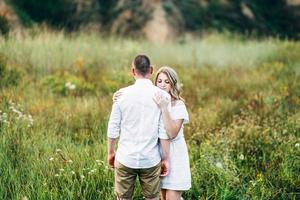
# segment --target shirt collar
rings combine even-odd
[[[136,79],[135,84],[136,85],[153,85],[152,81],[149,79],[145,79],[147,78],[143,79],[145,78],[141,79]]]

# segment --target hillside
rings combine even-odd
[[[133,37],[145,37],[151,41],[164,42],[178,37],[188,32],[197,34],[213,30],[222,32],[227,31],[236,32],[244,34],[254,34],[258,36],[277,36],[283,38],[299,39],[300,35],[300,27],[299,23],[300,15],[300,0],[284,0],[266,1],[262,2],[257,0],[252,1],[242,0],[235,1],[221,0],[214,1],[200,0],[188,0],[184,1],[176,0],[138,0],[134,1],[126,0],[113,0],[109,1],[101,0],[46,0],[41,3],[37,0],[0,0],[0,29],[2,34],[6,34],[8,27],[11,32],[22,27],[30,27],[35,24],[46,24],[50,27],[57,29],[63,28],[70,31],[85,30],[93,30]]]

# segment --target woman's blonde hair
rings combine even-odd
[[[184,101],[184,99],[180,96],[181,92],[181,84],[179,80],[178,76],[175,70],[170,67],[166,66],[164,66],[160,68],[156,73],[155,81],[155,85],[157,85],[157,80],[160,73],[164,73],[168,78],[170,82],[171,86],[170,94],[171,96],[172,97],[177,100],[181,100]]]

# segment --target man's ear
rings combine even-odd
[[[153,74],[153,68],[154,67],[150,66],[149,71],[150,74]]]
[[[133,66],[131,70],[132,76],[136,76],[135,68]]]

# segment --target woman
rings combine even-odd
[[[163,67],[158,70],[155,80],[155,85],[169,93],[171,97],[171,108],[170,113],[167,108],[168,102],[167,100],[158,95],[154,99],[160,108],[162,112],[165,128],[168,133],[170,138],[172,139],[170,145],[170,171],[167,177],[162,177],[161,182],[161,190],[162,196],[164,200],[180,200],[182,192],[191,188],[191,176],[189,162],[188,152],[183,132],[183,124],[189,123],[189,118],[187,110],[183,99],[180,95],[181,91],[180,84],[178,77],[176,73],[172,68],[168,67]]]
[[[154,98],[154,100],[161,109],[165,128],[171,140],[170,147],[170,172],[166,177],[162,177],[161,182],[161,193],[163,200],[180,200],[182,192],[191,188],[191,176],[189,162],[188,152],[186,144],[183,133],[183,124],[189,123],[189,118],[187,110],[183,99],[180,95],[181,91],[180,84],[178,77],[176,73],[172,68],[168,67],[161,67],[156,74],[155,81],[155,85],[161,89],[169,93],[171,97],[171,108],[172,109],[168,110],[168,103],[169,101],[158,94]],[[114,94],[113,100],[116,101],[121,94],[119,91]]]

